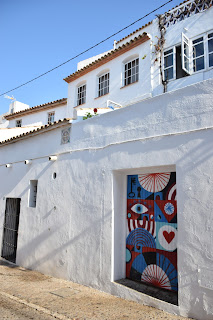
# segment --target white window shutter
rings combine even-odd
[[[182,33],[181,50],[181,51],[182,69],[188,74],[190,75],[191,73],[191,63],[190,58],[191,48],[190,39],[183,33]]]

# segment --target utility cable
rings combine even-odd
[[[80,56],[94,48],[118,34],[136,23],[153,13],[157,11],[159,9],[163,7],[169,3],[173,1],[174,0],[172,0],[167,1],[167,2],[155,9],[150,12],[137,20],[133,22],[127,26],[121,29],[115,33],[109,36],[103,40],[99,42],[85,50],[73,57],[55,67],[49,70],[30,80],[20,85],[1,94],[0,95],[1,96],[2,96],[8,93],[26,85],[29,83],[34,81],[53,71],[58,68],[64,65]]]

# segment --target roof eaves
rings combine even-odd
[[[4,117],[6,120],[10,120],[18,117],[22,115],[23,115],[35,112],[41,109],[46,109],[58,106],[62,104],[68,103],[67,102],[67,98],[64,98],[57,100],[43,104],[26,109],[13,113],[5,115]]]
[[[35,129],[28,132],[23,133],[19,135],[8,139],[0,142],[0,147],[7,144],[14,143],[21,140],[25,138],[28,138],[35,135],[42,133],[42,131],[50,131],[59,127],[61,127],[65,125],[70,123],[70,118],[65,118],[54,122],[40,127]]]
[[[133,35],[139,31],[140,31],[148,26],[152,24],[153,20],[149,22],[143,26],[139,28],[123,38],[115,42],[117,43],[117,44],[121,42],[129,37]],[[182,5],[191,0],[186,0],[182,2],[166,12],[163,14],[167,14],[171,11],[172,11]]]
[[[123,38],[117,41],[116,40],[116,44],[117,44],[121,42],[129,37],[133,35],[139,31],[143,30],[143,29],[152,24],[152,21],[149,22],[143,26],[139,28]]]
[[[65,78],[63,79],[68,83],[87,73],[92,69],[98,68],[101,65],[99,64],[107,63],[112,56],[116,57],[121,54],[122,54],[125,49],[129,47],[131,50],[131,46],[132,46],[135,44],[139,45],[140,44],[150,39],[147,33],[144,32],[143,34],[138,36],[126,43],[119,47],[114,50],[111,51],[100,58],[96,60],[79,70]]]

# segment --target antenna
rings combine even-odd
[[[16,100],[12,94],[12,96],[4,95],[4,98],[9,99],[15,101]]]

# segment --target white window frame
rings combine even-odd
[[[176,47],[180,46],[181,45],[181,54],[182,68],[186,73],[190,75],[205,71],[213,68],[213,66],[209,66],[209,55],[213,53],[213,51],[209,52],[208,47],[208,40],[209,40],[208,36],[209,34],[213,34],[213,30],[211,30],[207,32],[196,36],[190,39],[183,33],[182,32],[181,39],[181,44],[177,44],[175,46],[169,47],[164,50],[164,52],[166,52],[172,49],[173,49],[173,78],[172,78],[167,81],[175,80],[176,78]],[[193,70],[193,62],[196,58],[193,58],[193,41],[194,41],[202,37],[203,37],[204,53],[204,69],[203,69],[196,71]],[[189,60],[189,61],[188,70],[185,63],[185,66],[184,64],[184,58],[185,60],[187,56]],[[163,76],[165,81],[165,74],[164,72],[167,68],[164,67],[164,53],[163,56]],[[188,52],[186,56],[186,49],[184,53],[184,43],[185,45],[185,49],[187,45],[188,47]],[[209,39],[213,39],[213,35],[212,37]]]
[[[192,73],[192,42],[183,32],[181,35],[181,54],[182,68],[187,74],[191,75]]]
[[[47,123],[50,124],[54,122],[55,120],[55,111],[50,111],[52,112],[48,112],[48,116]]]
[[[213,56],[213,51],[209,52],[209,40],[212,40],[213,42],[213,30],[207,33],[207,42],[206,45],[207,49],[206,47],[207,51],[206,49],[207,55],[207,64],[208,68],[212,68],[213,66],[213,64],[211,67],[209,64],[209,58],[211,53]],[[208,37],[211,33],[212,34],[211,38]]]
[[[128,60],[123,63],[123,85],[124,87],[137,82],[139,81],[139,58],[138,56],[133,59],[129,60]],[[133,70],[131,69],[134,68],[138,67],[138,72],[136,72],[133,74],[132,75],[132,71],[131,71],[131,75],[126,77],[126,73],[128,70],[128,68],[126,71],[126,66],[130,63],[131,63],[131,68],[129,70]],[[133,61],[138,62],[137,65],[135,65],[133,68],[132,66]],[[126,83],[126,81],[129,77],[131,78],[131,82],[130,83]],[[136,78],[136,80],[134,81],[132,81],[132,77],[135,76]]]
[[[98,76],[98,84],[97,93],[97,97],[100,97],[105,95],[109,93],[109,89],[110,73],[108,72],[106,72]],[[104,76],[104,80],[102,81],[101,82],[101,78],[103,78]],[[103,86],[101,89],[101,84],[103,84]],[[101,95],[101,90],[104,93],[102,94]],[[106,80],[105,78],[106,76]]]
[[[164,58],[170,55],[170,53],[165,55],[165,53],[171,50],[173,50],[173,66],[172,64],[173,70],[173,77],[167,81],[169,81],[175,79],[176,71],[176,48],[175,46],[173,47],[168,48],[164,51],[163,56],[163,77],[165,81],[165,70],[171,68],[171,66],[167,67],[165,67],[164,62]]]
[[[77,100],[76,105],[79,106],[86,103],[86,83],[83,84],[77,87]]]
[[[22,119],[18,119],[17,121],[16,119],[16,127],[22,127]]]

